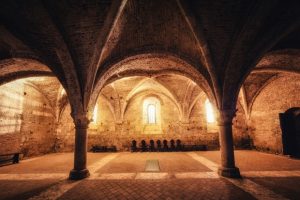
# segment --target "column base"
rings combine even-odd
[[[239,168],[233,167],[235,168],[228,168],[220,167],[218,170],[218,174],[221,176],[231,178],[241,178],[241,177],[240,173]]]
[[[71,180],[80,180],[86,178],[90,176],[90,174],[88,169],[78,170],[73,169],[73,170],[70,171],[69,178]]]

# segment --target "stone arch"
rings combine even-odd
[[[279,78],[281,77],[275,76],[271,78],[265,82],[263,86],[259,88],[259,89],[255,94],[251,101],[252,102],[249,102],[248,112],[249,114],[249,119],[251,118],[252,108],[254,103],[256,99],[259,95],[264,89],[265,88],[271,83],[275,81]]]
[[[130,103],[134,101],[137,98],[143,96],[143,100],[144,99],[151,96],[157,97],[162,105],[164,105],[164,103],[162,99],[158,94],[159,94],[165,97],[171,101],[175,106],[176,104],[173,99],[164,93],[159,91],[153,90],[143,90],[145,91],[141,91],[132,96],[127,104],[125,110],[124,108],[123,119]],[[180,111],[180,107],[177,107],[177,110],[180,116],[179,119],[183,118],[182,117],[182,112]]]
[[[254,145],[256,148],[264,150],[273,152],[282,153],[282,136],[280,126],[279,113],[283,113],[288,109],[292,107],[299,107],[299,82],[300,78],[299,75],[289,76],[282,76],[281,76],[271,81],[262,89],[253,102],[249,124],[250,126],[250,132],[253,139]]]
[[[200,73],[194,66],[198,65],[193,64],[185,59],[183,59],[179,56],[168,53],[143,53],[145,54],[140,54],[128,56],[124,56],[118,60],[114,60],[110,62],[108,62],[103,66],[104,70],[98,71],[97,77],[94,86],[94,88],[89,107],[90,109],[95,104],[97,97],[104,86],[116,80],[124,77],[135,76],[142,76],[151,77],[163,74],[176,74],[184,76],[192,80],[199,85],[202,90],[209,96],[214,100],[215,100],[209,81],[210,80],[208,75],[204,73]]]
[[[181,116],[182,114],[182,110],[180,106],[177,98],[175,94],[172,93],[166,86],[159,82],[155,80],[154,81],[156,85],[157,83],[158,87],[159,88],[153,88],[152,91],[162,94],[171,100],[176,106]],[[126,111],[127,107],[131,100],[133,98],[137,95],[141,93],[146,92],[146,90],[145,89],[141,91],[137,92],[138,87],[134,87],[127,96],[126,99],[125,104],[122,109],[121,118],[123,118]],[[140,81],[143,83],[140,85],[139,84],[136,86],[140,86],[148,80],[144,81]],[[158,90],[156,89],[160,89],[165,92],[161,92]]]
[[[8,59],[4,59],[0,60],[0,76],[1,78],[0,85],[12,81],[22,78],[34,77],[39,76],[54,76],[54,75],[51,71],[48,66],[37,60],[24,58],[6,58]]]

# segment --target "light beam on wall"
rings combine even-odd
[[[96,123],[98,116],[98,104],[96,104],[93,111],[93,115],[92,119],[93,123]]]
[[[214,111],[212,105],[208,99],[206,99],[205,104],[206,114],[206,118],[208,123],[214,123],[215,121]]]
[[[60,94],[61,97],[66,93],[63,87]]]

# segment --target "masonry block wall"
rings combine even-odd
[[[0,134],[0,154],[19,152],[23,153],[24,156],[33,156],[52,152],[55,141],[56,130],[55,121],[55,117],[52,112],[54,110],[49,105],[43,94],[30,85],[22,80],[19,80],[0,86],[0,127],[1,125]]]
[[[249,135],[247,120],[248,120],[246,117],[245,112],[240,102],[241,101],[238,101],[236,109],[237,109],[236,115],[233,120],[233,133],[234,145],[236,149],[247,149],[251,148],[252,143],[251,139]]]
[[[132,140],[140,141],[145,140],[149,143],[150,139],[157,140],[164,140],[179,139],[186,144],[205,144],[211,149],[218,149],[219,143],[217,123],[207,124],[206,119],[204,104],[205,97],[200,98],[193,108],[188,122],[183,123],[179,120],[177,111],[174,106],[175,106],[168,98],[161,96],[163,103],[161,107],[162,128],[160,133],[147,134],[142,131],[145,127],[142,117],[143,113],[142,104],[144,97],[141,96],[132,101],[126,112],[122,123],[116,123],[114,120],[114,113],[112,113],[104,99],[100,96],[98,100],[98,109],[97,120],[90,123],[88,137],[88,150],[94,145],[104,145],[108,146],[113,145],[117,146],[118,150],[130,150],[130,145]],[[64,152],[73,150],[74,146],[74,125],[70,116],[70,106],[68,105],[62,113],[57,132],[59,151]],[[236,119],[234,125],[235,145],[238,147],[248,147],[249,137],[247,133],[245,118],[243,111],[239,107]]]
[[[174,107],[173,103],[166,98],[162,97],[164,103],[161,107],[162,128],[161,132],[146,134],[142,131],[145,127],[142,121],[142,101],[143,97],[139,97],[129,105],[123,123],[115,123],[113,115],[104,101],[99,98],[98,103],[99,107],[98,112],[98,120],[90,123],[89,130],[88,145],[90,149],[92,145],[116,145],[119,150],[129,150],[131,141],[134,140],[140,141],[144,139],[149,142],[150,139],[156,140],[160,139],[161,140],[165,139],[169,140],[174,139],[174,140],[179,139],[186,144],[206,144],[213,148],[218,147],[218,133],[215,131],[211,132],[207,132],[206,128],[205,114],[201,108],[200,101],[198,106],[195,106],[191,115],[191,119],[189,123],[182,123],[179,121],[178,114]],[[70,115],[70,106],[68,105],[63,114],[60,121],[58,131],[61,151],[70,151],[73,149],[74,139],[74,127]]]
[[[277,79],[273,81],[264,88],[257,97],[253,104],[252,109],[249,125],[251,137],[253,138],[254,145],[257,149],[279,153],[282,153],[282,135],[279,118],[279,113],[283,113],[290,108],[300,106],[300,80],[299,76],[287,76],[287,75]]]

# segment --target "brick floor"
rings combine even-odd
[[[242,172],[243,171],[281,171],[296,170],[300,170],[300,159],[294,159],[279,155],[277,155],[253,151],[239,150],[235,151],[235,156],[236,164]],[[216,163],[220,164],[220,152],[218,151],[203,151],[199,152],[196,152],[197,154],[206,158]]]
[[[251,180],[277,193],[290,199],[299,200],[300,198],[300,177],[279,178],[267,177],[263,177],[259,178],[248,178]]]
[[[245,200],[250,199],[254,199],[251,195],[236,187],[225,180],[221,179],[192,179],[180,180],[171,179],[162,181],[138,180],[109,180],[111,181],[103,180],[85,180],[67,192],[58,199],[63,200],[71,199],[74,200],[79,200],[86,199],[84,200],[115,199],[145,199],[149,200],[154,199],[189,199],[193,200],[206,199],[241,199]]]
[[[0,174],[6,174],[10,173],[14,174],[21,173],[69,173],[72,168],[73,168],[73,164],[74,154],[72,153],[59,153],[55,154],[50,154],[27,160],[22,161],[18,164],[11,165],[0,167]],[[96,154],[92,153],[88,153],[88,165],[91,165],[99,160],[105,156],[109,154],[107,153],[100,153]]]
[[[19,164],[0,167],[0,199],[14,199],[18,200],[32,198],[31,200],[60,199],[142,199],[256,199],[300,199],[300,161],[284,157],[252,151],[236,151],[236,159],[241,172],[245,174],[245,179],[235,181],[219,177],[216,173],[216,163],[219,163],[219,151],[210,151],[202,152],[154,153],[119,153],[115,154],[103,153],[88,153],[88,167],[92,173],[90,178],[76,182],[65,181],[70,170],[73,166],[73,154],[69,153],[59,154],[51,154],[24,161]],[[144,171],[146,160],[157,159],[161,169],[159,173],[149,173]]]
[[[1,180],[0,183],[0,199],[3,200],[18,200],[27,199],[36,195],[47,189],[53,185],[58,183],[60,181],[58,180],[52,179],[48,179],[46,180],[32,180],[28,181],[20,180]]]
[[[96,172],[103,173],[115,173],[138,172],[145,172],[145,166],[146,160],[159,160],[160,172],[183,172],[190,171],[188,172],[205,171],[211,171],[206,167],[193,159],[185,153],[179,152],[175,153],[169,152],[162,153],[123,153],[107,165],[102,168]]]

